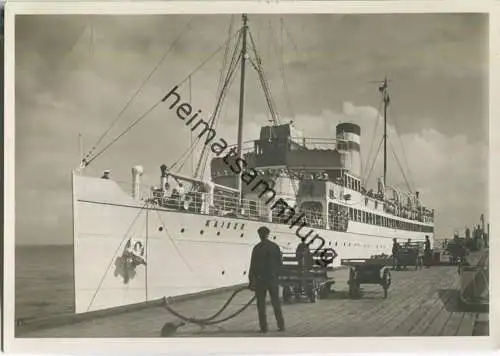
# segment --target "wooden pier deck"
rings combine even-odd
[[[305,302],[282,305],[286,323],[286,332],[277,332],[272,308],[269,304],[267,310],[270,332],[265,335],[259,334],[256,308],[254,304],[235,318],[222,323],[217,326],[200,327],[195,325],[187,325],[179,329],[173,336],[178,337],[258,337],[262,336],[281,337],[413,336],[459,336],[488,335],[488,314],[465,312],[460,311],[458,307],[458,282],[457,267],[447,266],[438,266],[415,271],[413,267],[405,271],[392,271],[392,283],[387,299],[383,299],[382,287],[369,285],[362,286],[364,294],[361,299],[348,299],[347,284],[348,271],[344,269],[334,272],[336,282],[333,288],[335,292],[329,297],[314,304]],[[168,321],[178,320],[162,307],[157,306],[146,309],[90,320],[82,321],[71,325],[59,326],[35,330],[19,327],[16,331],[16,337],[40,338],[47,337],[62,337],[66,338],[83,337],[89,338],[138,337],[159,337],[162,326]],[[182,301],[174,302],[171,306],[181,313],[191,317],[201,318],[213,315],[224,303],[232,292],[228,291],[216,294]],[[238,295],[222,316],[227,315],[244,305],[252,296],[251,291],[244,291]]]

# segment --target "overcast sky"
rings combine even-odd
[[[389,76],[392,102],[389,108],[390,140],[413,188],[420,189],[425,204],[436,209],[436,237],[449,237],[456,228],[479,222],[480,212],[487,212],[488,113],[487,106],[488,62],[488,19],[485,15],[465,14],[439,15],[425,14],[395,15],[305,15],[283,16],[283,28],[279,16],[250,16],[250,27],[264,65],[271,89],[283,121],[292,119],[309,137],[333,137],[338,121],[354,121],[362,127],[362,154],[366,161],[374,137],[376,147],[382,133],[378,111],[380,100],[376,85],[369,82]],[[72,242],[70,172],[79,162],[78,134],[82,134],[85,149],[90,149],[189,22],[191,28],[186,31],[133,103],[99,146],[100,149],[200,64],[226,40],[231,16],[193,16],[47,16],[17,16],[16,22],[16,243],[66,244]],[[117,180],[128,180],[132,165],[141,164],[145,167],[144,184],[159,184],[159,165],[174,163],[189,145],[190,135],[184,125],[166,105],[161,105],[91,165],[87,174],[100,174],[103,169],[110,169]],[[215,94],[224,51],[220,52],[191,77],[192,105],[208,117],[215,104]],[[265,101],[254,71],[248,70],[244,140],[256,139],[260,126],[268,122]],[[237,103],[239,84],[236,80],[227,99],[218,134],[234,144],[236,139]],[[389,150],[389,183],[405,186],[397,163]],[[371,176],[382,175],[382,162],[379,158]],[[179,91],[187,101],[189,91],[186,83]],[[190,173],[190,162],[182,173]],[[286,79],[288,91],[283,84],[283,72]],[[239,14],[234,25],[241,25]]]

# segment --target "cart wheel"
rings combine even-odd
[[[283,299],[284,303],[290,303],[291,299],[291,292],[289,287],[284,287],[283,290]]]

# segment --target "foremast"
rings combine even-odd
[[[247,35],[248,25],[247,23],[248,19],[246,14],[243,14],[242,17],[243,24],[242,31],[242,38],[241,61],[240,84],[239,109],[238,123],[237,144],[237,157],[241,157],[242,152],[243,136],[244,103],[245,95],[245,71],[246,67],[247,47]],[[241,177],[242,171],[238,175],[237,184],[239,204],[241,207],[242,195],[242,184]]]
[[[390,102],[390,98],[388,92],[388,83],[387,78],[384,78],[383,84],[379,87],[379,91],[382,93],[383,99],[383,110],[384,128],[383,141],[384,145],[383,178],[384,187],[386,187],[387,181],[386,183],[387,173],[387,108]]]

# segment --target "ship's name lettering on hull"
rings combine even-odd
[[[205,225],[206,227],[221,228],[238,230],[244,230],[245,226],[245,223],[242,223],[237,221],[231,220],[214,219],[210,219],[206,221]]]

